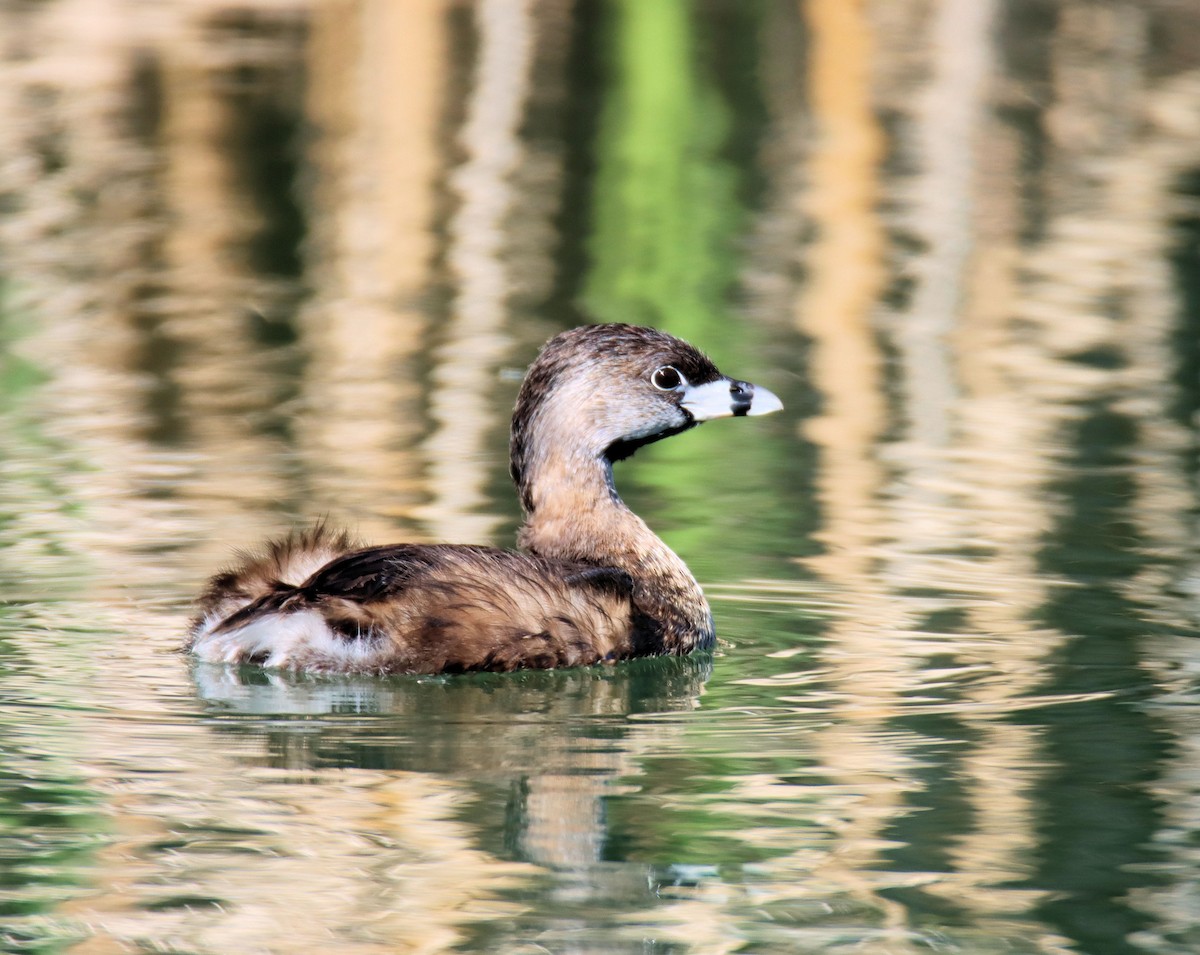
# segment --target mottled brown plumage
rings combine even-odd
[[[202,596],[189,647],[202,659],[333,672],[453,672],[574,666],[660,653],[684,653],[713,644],[714,634],[708,604],[685,564],[618,498],[610,466],[643,445],[680,432],[712,417],[767,413],[781,406],[770,392],[722,376],[713,363],[691,345],[656,330],[626,325],[595,325],[568,331],[549,341],[525,377],[512,422],[511,469],[526,516],[518,541],[524,553],[466,545],[395,545],[369,548],[323,525],[267,545],[264,554],[247,556],[237,568],[215,576]]]

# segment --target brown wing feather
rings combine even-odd
[[[631,653],[632,578],[618,569],[551,561],[519,553],[484,547],[410,544],[361,549],[341,554],[296,585],[276,583],[239,607],[211,631],[215,634],[233,631],[272,615],[316,610],[337,639],[361,649],[365,640],[373,647],[371,668],[397,672],[452,672],[574,666],[624,658]],[[311,669],[342,669],[335,660],[306,659],[297,663]]]
[[[334,561],[299,588],[307,606],[320,611],[331,628],[351,639],[387,639],[393,646],[391,669],[409,672],[451,672],[573,666],[621,658],[629,653],[632,581],[621,571],[552,562],[508,551],[479,547],[405,545],[392,548],[374,548]]]

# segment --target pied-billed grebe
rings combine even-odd
[[[511,470],[526,517],[517,539],[524,553],[480,546],[403,544],[367,548],[323,525],[267,545],[265,552],[210,580],[193,627],[190,648],[202,660],[332,672],[433,673],[575,666],[655,654],[680,654],[712,646],[714,633],[708,602],[684,563],[621,501],[613,484],[612,465],[645,445],[714,418],[767,414],[783,405],[766,389],[723,376],[709,359],[688,343],[650,328],[608,323],[560,333],[546,344],[524,379],[511,422]]]

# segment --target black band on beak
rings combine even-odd
[[[731,380],[730,387],[731,408],[733,416],[746,416],[752,407],[754,392],[754,386],[747,382]]]

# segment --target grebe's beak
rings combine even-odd
[[[767,389],[744,381],[721,378],[714,381],[699,385],[687,385],[682,392],[681,406],[690,413],[696,422],[700,422],[723,417],[765,415],[782,409],[783,405],[779,398]]]

